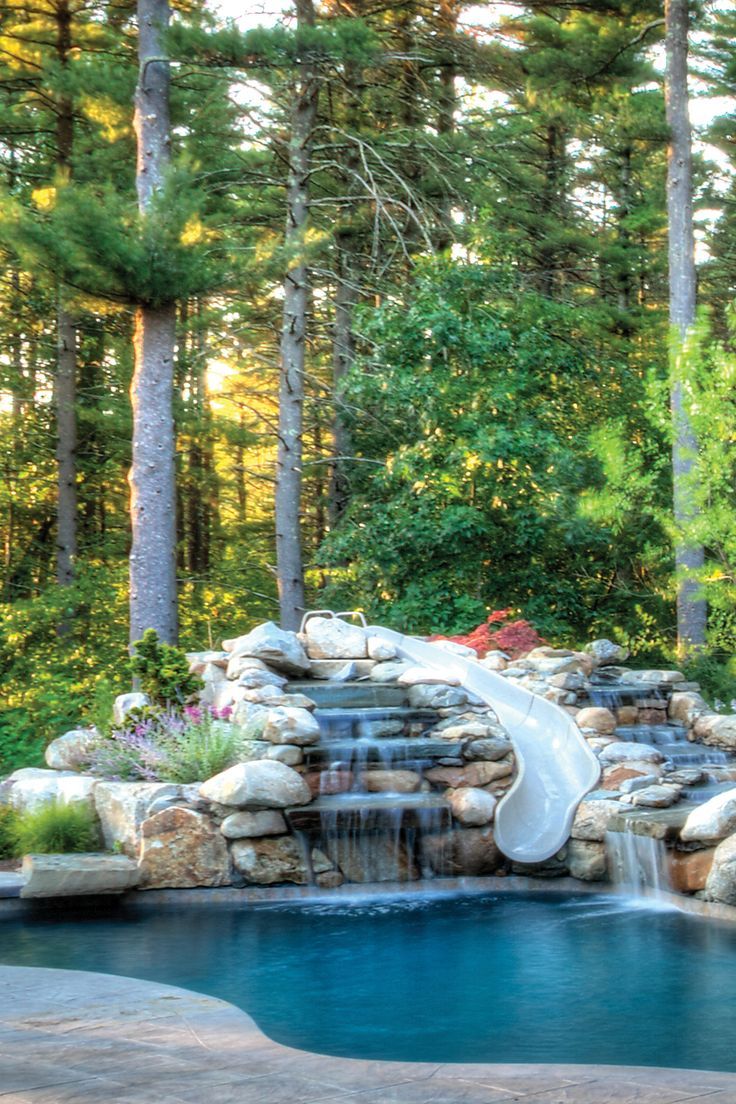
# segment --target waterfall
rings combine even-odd
[[[634,897],[655,897],[670,893],[671,889],[667,869],[667,852],[663,841],[649,836],[638,835],[628,829],[620,832],[608,832],[605,839],[610,879],[615,886]]]

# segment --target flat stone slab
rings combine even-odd
[[[287,693],[302,693],[309,697],[321,708],[361,709],[375,707],[398,707],[407,705],[408,697],[406,689],[395,684],[381,684],[370,682],[338,682],[290,681],[285,688]]]
[[[673,840],[678,838],[680,831],[693,808],[692,804],[684,806],[648,811],[637,810],[622,813],[609,824],[609,831],[629,831],[636,835],[645,836],[663,840]]]
[[[106,853],[80,853],[61,855],[26,855],[23,860],[22,873],[24,884],[20,892],[22,898],[73,896],[121,893],[134,887],[140,878],[137,864],[125,856]]]
[[[21,889],[25,883],[25,879],[20,871],[0,871],[0,898],[12,898],[20,896]]]
[[[736,1075],[716,1072],[637,1067],[554,1065],[406,1063],[335,1058],[286,1048],[265,1037],[247,1014],[224,1002],[179,988],[96,973],[0,966],[0,1099],[3,1104],[184,1104],[215,1098],[218,1104],[338,1104],[492,1104],[516,1100],[539,1104],[668,1104],[702,1100],[712,1104],[736,1104]]]

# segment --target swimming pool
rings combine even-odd
[[[732,1009],[736,976],[736,929],[671,910],[631,908],[619,898],[501,894],[493,896],[449,899],[418,898],[272,907],[129,908],[113,903],[103,912],[34,910],[26,917],[0,919],[0,961],[5,964],[102,971],[169,983],[217,996],[245,1009],[268,1036],[284,1044],[327,1054],[365,1058],[449,1062],[545,1062],[675,1066],[736,1071],[736,1020]]]

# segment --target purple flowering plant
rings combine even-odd
[[[247,756],[247,743],[242,729],[231,721],[232,711],[229,707],[219,710],[208,704],[189,704],[181,708],[146,708],[130,711],[123,724],[111,727],[108,734],[100,739],[91,750],[88,767],[92,772],[112,780],[189,783],[206,780]]]

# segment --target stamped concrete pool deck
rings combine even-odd
[[[531,1104],[676,1104],[681,1101],[707,1101],[713,1104],[736,1104],[736,1074],[670,1069],[603,1066],[397,1063],[336,1058],[289,1049],[266,1038],[248,1015],[223,1001],[174,987],[122,977],[85,972],[2,966],[0,970],[0,1104],[171,1104],[209,1102],[213,1104],[311,1104],[348,1101],[354,1104],[493,1104],[518,1100]]]

